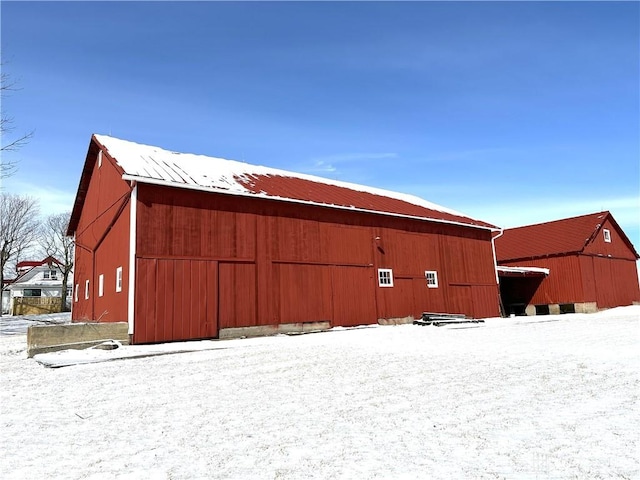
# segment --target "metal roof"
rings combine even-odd
[[[146,183],[226,194],[255,197],[386,215],[455,224],[490,230],[499,230],[495,226],[425,200],[416,196],[308,175],[203,155],[185,154],[102,135],[94,135],[89,149],[89,153],[96,145],[111,158],[123,172],[123,179]],[[90,154],[88,153],[69,230],[72,234],[80,212],[92,170]]]
[[[618,229],[622,236],[626,239],[624,234],[608,211],[595,213],[548,222],[514,228],[505,229],[503,235],[495,240],[496,254],[498,262],[511,261],[582,252],[598,233],[607,218]],[[634,252],[633,247],[627,238],[627,243]]]

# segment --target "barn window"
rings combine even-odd
[[[90,284],[89,280],[86,280],[85,285],[85,299],[89,299],[89,288]]]
[[[104,293],[104,276],[102,273],[99,277],[99,286],[98,293],[99,297],[102,297]]]
[[[102,164],[102,159],[103,155],[101,149],[98,154],[98,167],[100,168]]]
[[[78,294],[79,286],[80,285],[76,284],[74,290],[74,301],[77,302],[78,302]]]
[[[116,292],[121,292],[122,290],[122,267],[118,267],[116,270]]]
[[[378,269],[378,279],[380,287],[393,287],[393,276],[392,269]]]
[[[611,239],[610,230],[606,229],[603,229],[603,231],[604,241],[607,243],[611,243]]]
[[[435,271],[425,271],[425,275],[426,281],[428,288],[438,288],[438,283],[437,272]]]

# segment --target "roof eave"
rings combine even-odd
[[[279,201],[303,205],[310,205],[347,211],[366,213],[399,218],[403,218],[421,221],[425,221],[485,230],[493,232],[502,230],[496,226],[482,225],[477,225],[455,221],[387,212],[330,204],[272,196],[256,194],[251,192],[234,191],[218,189],[190,184],[179,184],[161,179],[157,179],[128,174],[125,174],[121,177],[126,181],[135,181],[135,182],[167,187],[178,188],[235,196],[239,196],[251,198],[260,198],[275,201]]]
[[[106,157],[111,158],[106,148],[96,139],[95,135],[92,135],[89,145],[82,173],[80,179],[69,223],[66,233],[67,236],[73,236],[77,228],[81,213],[83,208],[90,182],[95,166],[95,158],[100,150]],[[122,175],[124,172],[115,161],[113,163]]]

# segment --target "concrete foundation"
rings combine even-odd
[[[549,314],[552,315],[558,315],[561,313],[560,310],[560,305],[558,304],[549,304]]]
[[[219,339],[227,339],[266,336],[280,334],[297,334],[324,331],[330,330],[331,326],[329,321],[314,322],[294,323],[276,325],[256,326],[246,327],[226,328],[219,330]]]
[[[395,318],[383,319],[378,319],[378,324],[383,325],[394,325],[411,324],[415,320],[413,316],[410,316],[406,317]]]
[[[98,344],[108,340],[116,340],[123,344],[129,344],[128,325],[125,321],[115,323],[76,323],[61,325],[29,326],[27,333],[27,355],[30,359],[36,354],[69,349],[84,349]]]
[[[595,313],[599,311],[596,302],[586,302],[582,303],[574,303],[575,313]],[[555,315],[560,314],[560,304],[549,304],[549,315]],[[527,316],[536,316],[536,310],[535,305],[527,305],[525,311]]]
[[[576,313],[594,313],[598,312],[597,303],[595,302],[587,302],[583,303],[576,303],[574,304]]]

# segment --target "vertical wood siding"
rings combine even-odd
[[[128,202],[130,190],[128,184],[121,179],[121,174],[108,156],[103,157],[102,165],[98,167],[96,149],[93,172],[88,187],[82,212],[79,218],[75,236],[76,244],[74,270],[74,284],[79,284],[78,302],[72,301],[72,321],[96,321],[107,322],[126,321],[128,280],[129,244],[129,207]],[[123,266],[123,289],[120,293],[115,292],[115,269],[119,266]],[[99,275],[104,275],[104,294],[101,298],[98,294]],[[89,299],[85,299],[85,283],[88,279],[90,283]]]
[[[257,302],[256,279],[256,264],[228,263],[219,263],[219,328],[244,327],[257,325]]]
[[[447,311],[451,308],[468,315],[494,316],[499,313],[489,232],[461,227],[308,206],[293,205],[269,200],[242,198],[139,184],[137,256],[139,267],[137,282],[142,286],[136,297],[134,342],[145,342],[216,336],[219,328],[242,327],[271,324],[328,321],[335,326],[370,324],[384,318],[419,317],[422,311]],[[202,298],[192,275],[190,284],[175,272],[180,268],[193,268],[194,263],[207,265],[206,288],[208,302],[215,298],[216,313],[208,303],[205,316],[196,309],[201,305],[192,298]],[[215,318],[217,327],[198,330],[176,306],[189,305],[189,318]],[[380,288],[377,281],[377,268],[393,268],[395,280],[394,288]],[[436,270],[439,276],[439,288],[427,288],[424,270]],[[448,298],[451,291],[456,291],[456,282],[464,284],[466,293],[458,296],[454,305]]]
[[[638,283],[638,273],[635,261],[597,256],[584,256],[580,259],[584,279],[588,289],[591,301],[596,301],[599,308],[607,308],[619,306],[630,305],[634,302],[640,302],[640,289]]]
[[[136,268],[138,287],[136,291],[134,343],[145,343],[217,337],[218,332],[218,264],[214,261],[169,259],[143,259],[137,261]]]
[[[571,255],[508,263],[504,264],[508,266],[536,266],[550,269],[550,274],[540,284],[531,300],[530,304],[551,304],[596,302],[599,309],[632,304],[635,301],[640,301],[640,290],[638,286],[638,276],[635,260],[616,259],[603,256],[581,255]]]
[[[586,255],[597,255],[619,259],[636,260],[634,253],[623,239],[618,231],[617,227],[607,218],[600,230],[589,244],[585,248],[583,253]],[[611,242],[604,242],[603,228],[610,231]]]
[[[565,303],[580,303],[592,301],[587,298],[584,294],[580,261],[577,255],[554,257],[533,260],[519,261],[512,264],[508,262],[503,264],[507,266],[527,266],[547,268],[550,270],[548,277],[543,280],[531,299],[531,304],[535,305]]]

